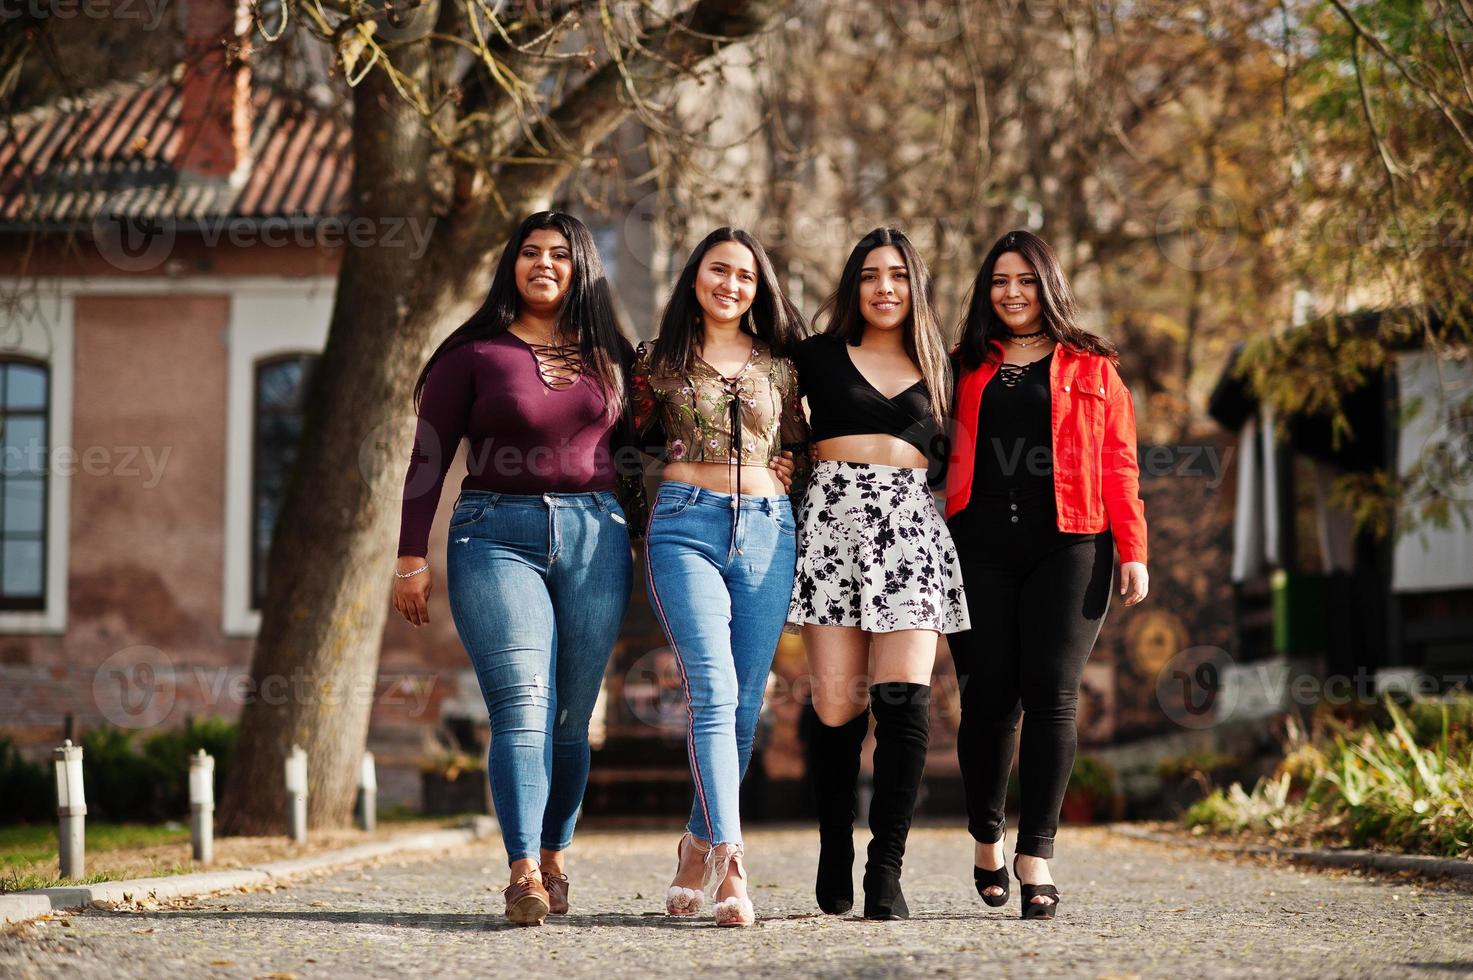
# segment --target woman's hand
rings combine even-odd
[[[790,492],[795,466],[793,453],[789,451],[784,451],[770,461],[769,466],[782,484],[784,492]]]
[[[1122,562],[1120,580],[1120,594],[1125,596],[1124,605],[1129,606],[1134,605],[1146,598],[1149,590],[1149,576],[1145,562]]]
[[[409,623],[417,627],[429,623],[428,602],[432,587],[432,571],[426,567],[424,571],[407,578],[394,578],[392,600],[394,606]],[[427,565],[426,557],[402,556],[397,559],[396,572],[404,574]]]

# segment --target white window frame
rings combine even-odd
[[[255,636],[260,626],[260,612],[250,608],[251,585],[255,379],[257,366],[262,360],[287,355],[320,355],[326,342],[335,289],[335,279],[323,277],[269,286],[250,286],[232,290],[226,345],[228,350],[224,560],[222,630],[228,636]]]
[[[0,355],[28,357],[46,363],[48,370],[48,448],[45,607],[41,610],[0,610],[0,634],[64,634],[67,627],[68,538],[70,523],[70,466],[56,465],[57,450],[72,448],[72,420],[74,364],[74,305],[71,295],[47,285],[33,283],[21,286],[17,298],[21,311],[0,310]],[[0,287],[14,291],[13,281]]]

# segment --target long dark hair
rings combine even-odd
[[[721,242],[734,242],[746,247],[754,257],[758,281],[752,305],[742,318],[741,330],[768,344],[775,356],[786,356],[807,330],[804,318],[782,290],[769,257],[760,242],[747,231],[722,226],[708,234],[695,248],[686,262],[663,312],[651,352],[651,367],[654,371],[680,374],[690,370],[698,344],[704,339],[704,317],[693,287],[705,253]]]
[[[1002,236],[988,253],[972,284],[958,349],[962,365],[972,371],[985,362],[999,359],[993,341],[1004,342],[1011,332],[997,315],[991,300],[991,282],[998,259],[1007,252],[1017,253],[1032,267],[1038,278],[1038,299],[1042,311],[1040,327],[1051,339],[1077,352],[1094,353],[1118,362],[1118,353],[1114,345],[1078,326],[1076,302],[1056,253],[1042,238],[1026,230],[1013,230]]]
[[[897,228],[881,227],[866,234],[850,253],[835,291],[824,302],[815,318],[829,317],[823,333],[856,346],[860,344],[866,325],[860,309],[860,278],[866,257],[872,250],[891,245],[900,252],[910,278],[911,310],[903,329],[905,350],[918,366],[927,385],[932,413],[936,420],[944,420],[949,409],[952,379],[945,341],[934,306],[933,285],[928,269],[908,237]]]
[[[624,411],[627,401],[624,373],[629,343],[619,330],[605,270],[588,227],[579,219],[561,211],[539,211],[527,217],[512,235],[500,258],[488,295],[480,308],[437,347],[422,370],[413,390],[416,409],[432,366],[446,353],[467,343],[494,338],[508,331],[518,313],[520,297],[515,280],[515,266],[521,247],[532,232],[547,229],[559,231],[569,241],[572,263],[572,278],[558,314],[558,333],[577,337],[583,366],[601,383],[607,403],[606,416],[612,420]]]

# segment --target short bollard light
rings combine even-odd
[[[196,755],[190,757],[189,790],[191,812],[192,848],[193,860],[206,865],[213,861],[213,822],[214,800],[213,791],[214,759],[201,748]]]
[[[365,751],[361,761],[359,775],[359,824],[364,831],[373,831],[376,826],[376,792],[377,788],[375,762],[373,753]]]
[[[56,775],[60,875],[64,878],[80,879],[85,875],[85,817],[86,811],[82,763],[84,750],[67,739],[61,747],[54,749],[53,755]]]
[[[285,762],[285,781],[287,794],[289,838],[298,843],[305,841],[307,829],[307,753],[299,746],[293,744]]]

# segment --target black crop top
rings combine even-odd
[[[922,453],[928,460],[928,480],[933,487],[944,481],[947,447],[943,429],[931,413],[929,390],[924,378],[893,398],[887,398],[863,376],[849,355],[844,341],[823,334],[803,340],[790,357],[798,370],[800,394],[808,397],[811,435],[813,442],[849,435],[883,434],[897,437]]]

